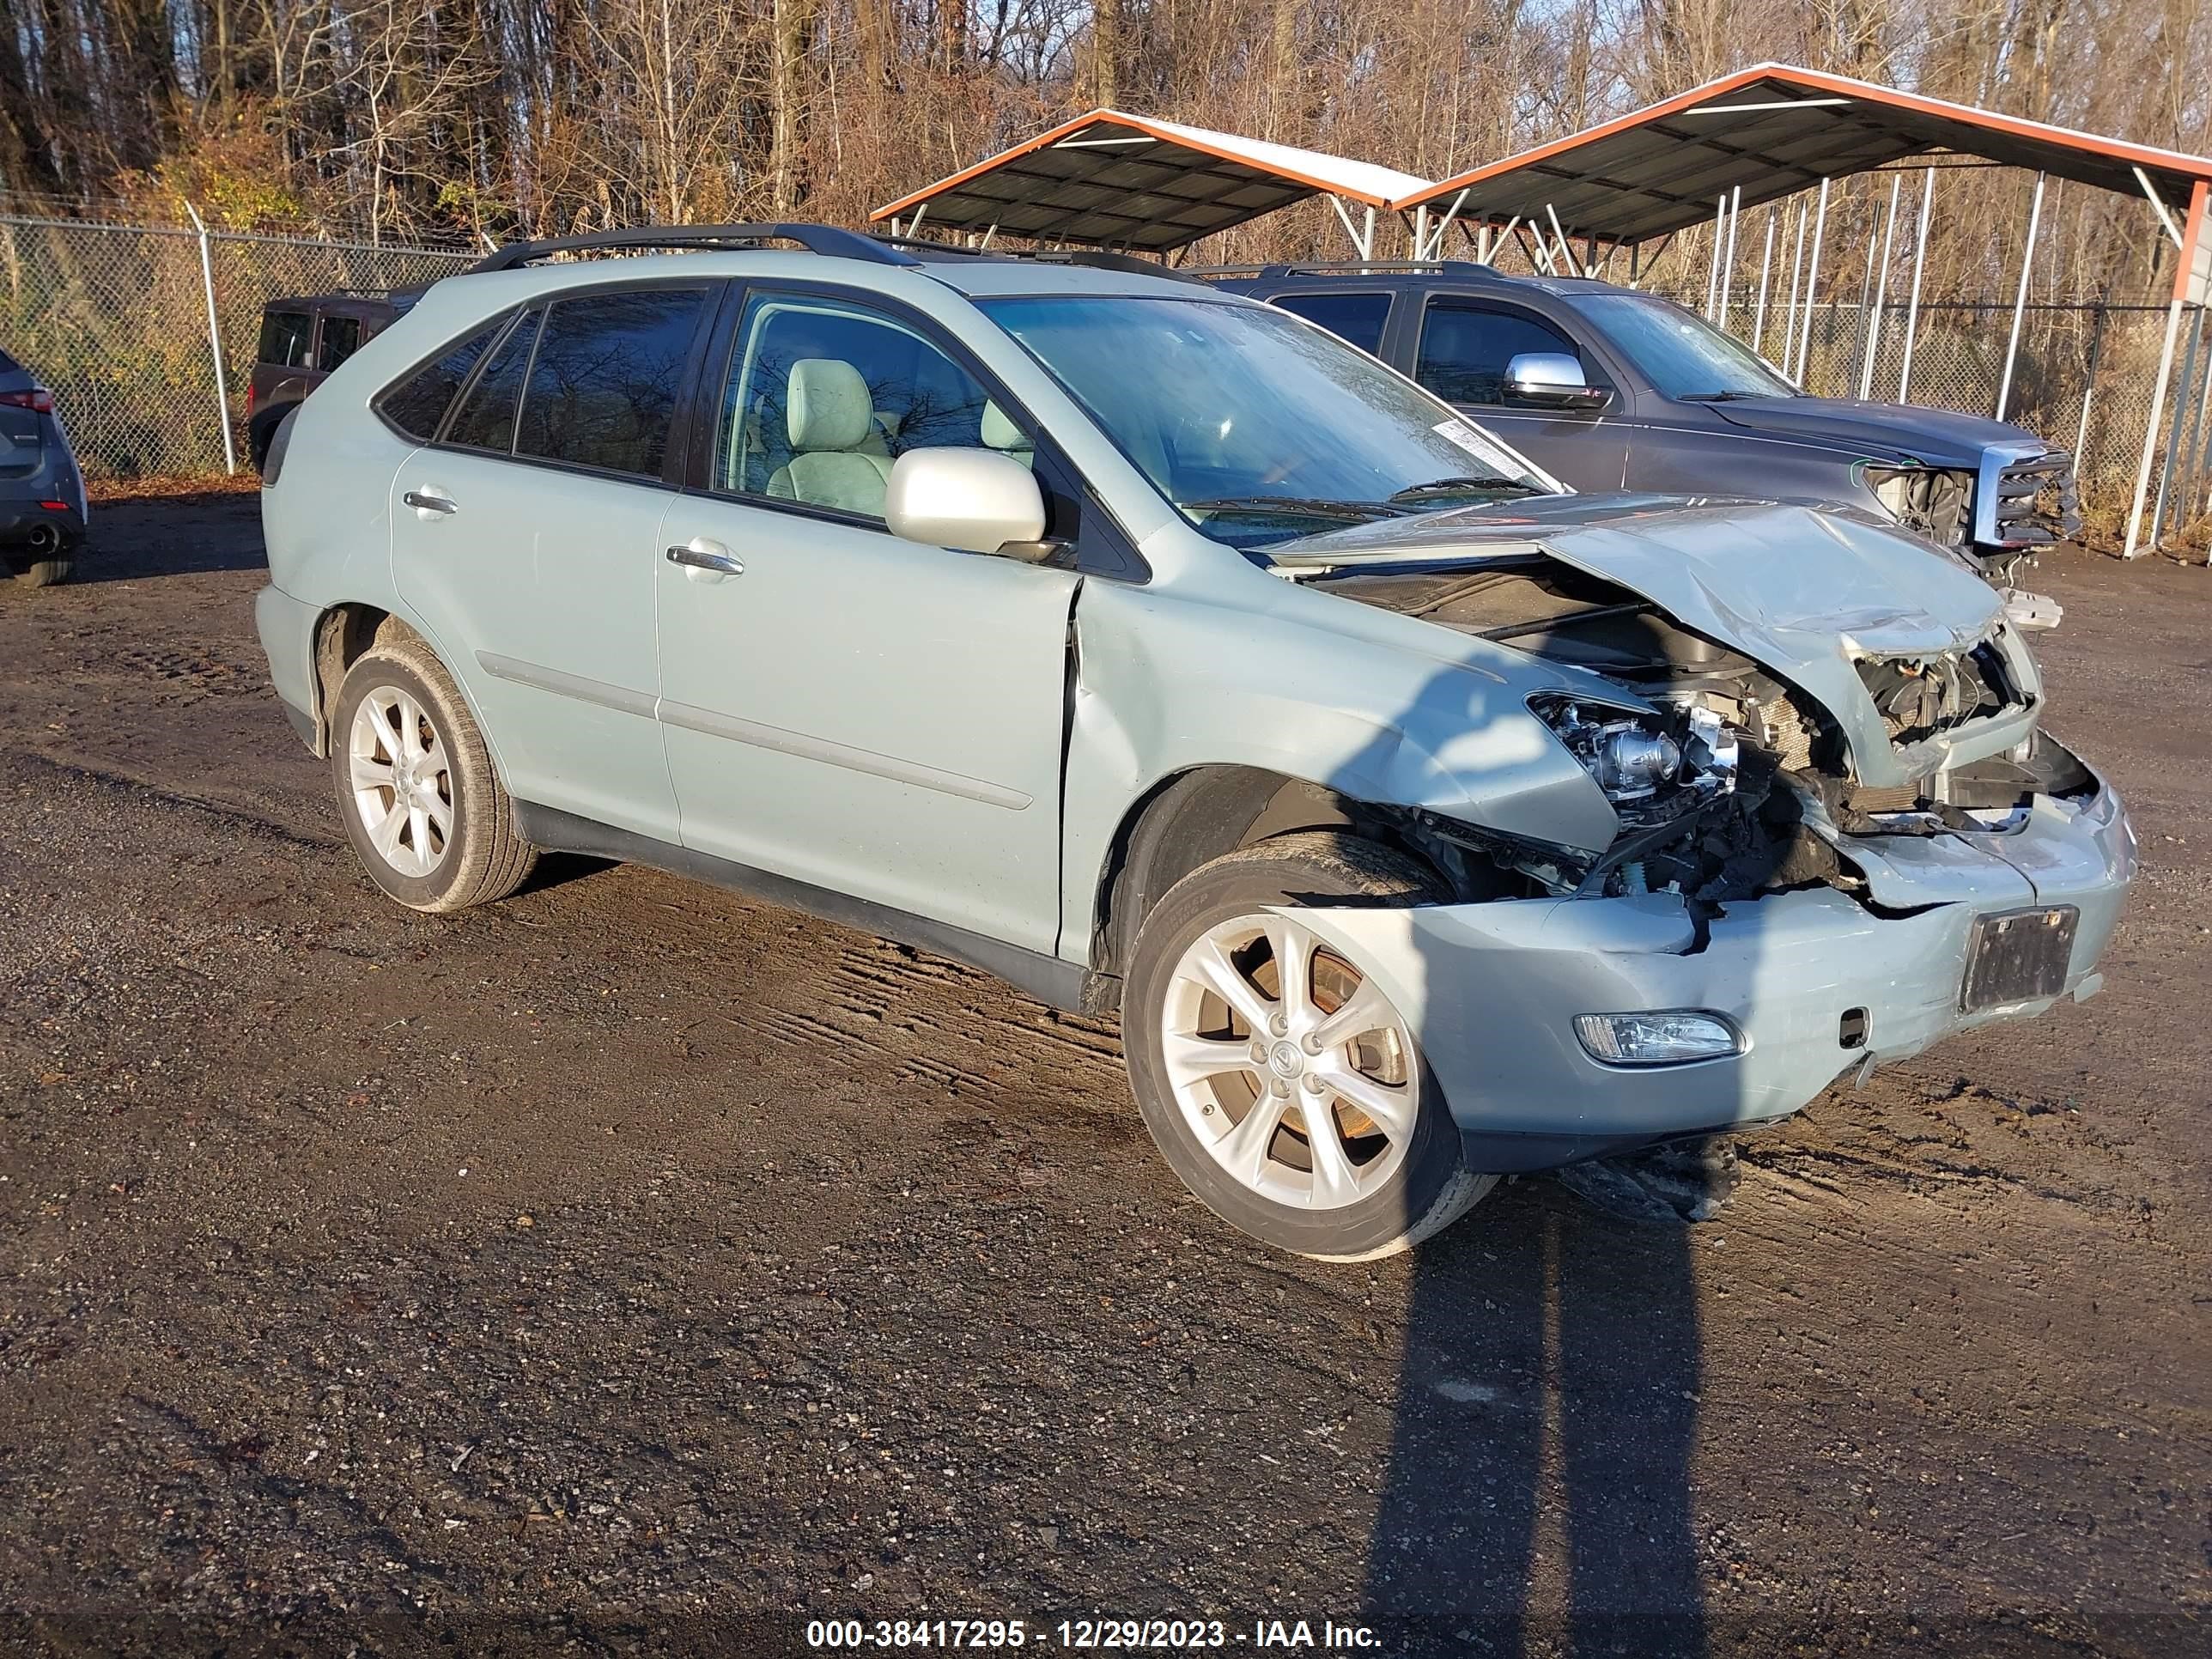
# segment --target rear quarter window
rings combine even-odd
[[[447,412],[477,362],[497,339],[511,319],[503,317],[457,343],[387,389],[379,398],[374,407],[395,427],[417,442],[432,442]]]
[[[313,327],[312,314],[303,311],[271,311],[264,313],[256,359],[262,363],[287,368],[303,367],[307,362]]]

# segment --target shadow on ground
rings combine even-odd
[[[1698,1411],[1700,1346],[1691,1228],[1629,1222],[1599,1214],[1548,1180],[1503,1187],[1472,1216],[1419,1250],[1399,1382],[1396,1428],[1370,1547],[1365,1620],[1407,1656],[1534,1651],[1703,1656],[1707,1637],[1690,1479]]]

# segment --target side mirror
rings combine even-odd
[[[1565,353],[1523,353],[1512,357],[1507,367],[1501,388],[1508,401],[1564,409],[1598,409],[1611,400],[1607,391],[1587,385],[1584,370],[1575,357]]]
[[[894,463],[885,491],[884,516],[890,532],[910,541],[972,552],[1007,555],[1038,562],[1050,556],[1059,545],[1042,541],[1046,516],[1042,493],[1033,473],[1018,461],[991,449],[925,447],[907,452]]]

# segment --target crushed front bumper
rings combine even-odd
[[[2135,862],[2134,841],[2118,797],[2100,778],[2097,794],[2072,801],[2040,797],[2023,823],[2006,832],[1869,838],[1845,847],[1866,866],[1878,911],[1837,888],[1808,889],[1729,903],[1702,945],[1684,901],[1672,894],[1607,899],[1542,899],[1400,909],[1301,908],[1298,918],[1376,978],[1413,1024],[1464,1139],[1471,1167],[1498,1173],[1544,1168],[1686,1134],[1770,1122],[1800,1109],[1844,1072],[1909,1057],[1955,1030],[2042,1013],[2064,997],[2086,998],[2100,985],[2094,966],[2115,927]],[[2063,904],[2080,912],[2060,994],[1964,1013],[1960,994],[1975,921],[1983,915]],[[1577,1014],[1703,1009],[1726,1014],[1747,1039],[1736,1055],[1662,1066],[1613,1066],[1591,1059],[1573,1032]]]

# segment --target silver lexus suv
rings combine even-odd
[[[737,887],[986,968],[1060,1007],[1119,1013],[1135,1101],[1168,1164],[1221,1218],[1273,1245],[1334,1261],[1383,1255],[1435,1233],[1509,1173],[1784,1118],[1831,1085],[1966,1028],[2089,996],[2133,866],[2133,840],[2110,785],[2039,728],[2045,689],[1996,593],[1953,556],[1874,520],[1748,499],[1572,495],[1410,381],[1308,322],[1127,260],[997,258],[784,224],[626,233],[513,246],[434,288],[301,404],[272,446],[263,503],[271,578],[257,613],[276,688],[303,741],[328,760],[341,817],[373,881],[401,904],[441,913],[512,893],[545,848],[630,860]]]

